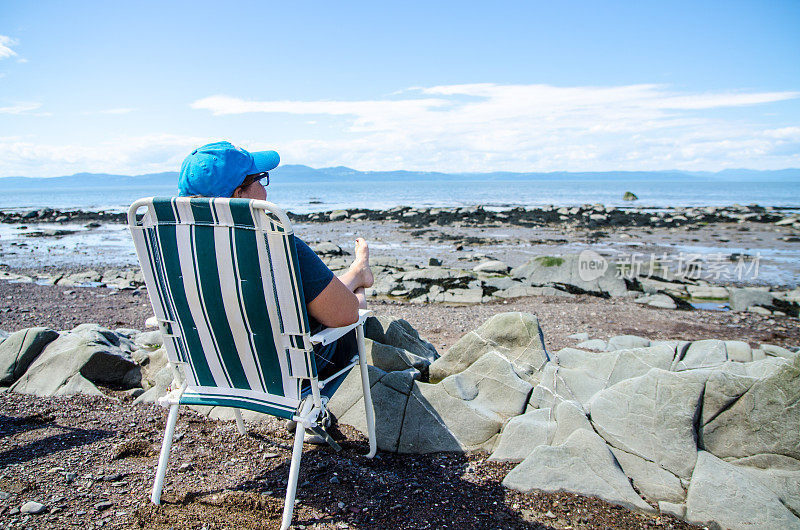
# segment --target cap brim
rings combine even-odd
[[[260,172],[266,172],[271,170],[278,166],[280,162],[280,157],[278,153],[270,150],[270,151],[251,152],[255,169]]]

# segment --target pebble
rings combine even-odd
[[[28,501],[22,505],[19,511],[22,513],[31,514],[39,514],[45,511],[46,509],[45,505],[42,504],[35,501]]]
[[[98,511],[103,511],[113,506],[113,503],[109,501],[103,501],[105,502],[100,502],[94,505],[94,508]]]
[[[334,476],[329,479],[329,483],[334,484],[339,484],[340,482],[339,478],[335,476]]]
[[[190,463],[183,463],[185,464],[181,464],[178,470],[180,472],[185,472],[189,471],[193,469],[193,465]]]

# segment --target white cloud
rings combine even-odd
[[[0,114],[26,114],[43,106],[39,103],[21,103],[15,105],[0,107]]]
[[[316,167],[344,165],[364,170],[511,171],[589,171],[666,169],[715,170],[734,167],[769,169],[800,167],[800,131],[793,105],[787,113],[779,102],[800,98],[799,92],[743,92],[695,93],[675,91],[661,85],[647,84],[610,87],[557,87],[546,85],[503,85],[486,83],[413,88],[384,97],[357,101],[322,100],[312,101],[269,100],[253,101],[221,95],[198,99],[191,107],[218,116],[206,122],[232,142],[251,150],[278,149],[284,164],[306,164]],[[199,145],[223,138],[162,133],[131,137],[121,136],[90,144],[76,139],[44,143],[35,136],[12,136],[14,131],[2,131],[9,136],[0,139],[0,175],[56,176],[84,171],[132,174],[177,170],[186,154]],[[0,113],[33,114],[41,105],[29,103],[0,108]],[[752,109],[781,111],[769,118],[769,125],[749,121],[743,116],[756,116]],[[110,108],[94,113],[123,114],[136,109]],[[769,109],[752,106],[773,104]],[[252,120],[241,119],[253,112]]]
[[[16,40],[4,35],[0,35],[0,59],[3,59],[17,56],[17,54],[11,47],[19,43]]]
[[[137,109],[131,108],[111,108],[113,109],[108,109],[100,111],[100,113],[105,114],[110,114],[114,115],[127,114],[135,111]]]
[[[265,113],[312,116],[329,115],[341,124],[336,135],[311,137],[282,144],[284,160],[313,165],[348,165],[362,169],[408,169],[458,171],[512,170],[517,171],[643,169],[679,168],[690,169],[721,169],[725,167],[784,167],[798,164],[800,148],[786,155],[786,144],[796,140],[792,135],[719,117],[715,110],[781,102],[800,97],[800,92],[758,92],[680,93],[660,85],[646,84],[611,87],[558,87],[547,85],[505,85],[483,83],[412,88],[383,99],[356,101],[252,101],[219,94],[194,101],[192,107],[220,116],[251,113]],[[780,158],[770,153],[781,150]]]
[[[81,172],[128,174],[132,175],[177,170],[184,157],[196,147],[218,139],[214,138],[187,136],[168,134],[154,134],[134,137],[120,137],[92,145],[70,144],[42,144],[14,137],[0,138],[0,152],[4,154],[0,162],[0,176],[58,176]]]

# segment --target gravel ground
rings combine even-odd
[[[110,391],[106,397],[79,396],[46,399],[6,393],[0,401],[0,524],[3,528],[144,528],[169,529],[278,528],[293,440],[280,419],[249,427],[247,437],[239,436],[233,423],[209,421],[184,408],[181,412],[161,506],[156,508],[148,500],[167,412],[154,406],[132,406],[126,395]],[[294,528],[422,529],[427,528],[479,529],[493,528],[688,528],[686,524],[667,516],[639,514],[593,499],[572,494],[518,493],[505,490],[500,483],[513,465],[489,462],[484,454],[379,455],[374,461],[364,458],[369,444],[358,432],[346,426],[333,430],[344,450],[335,454],[330,448],[306,445],[300,473]],[[17,512],[26,501],[37,501],[47,508],[39,515],[22,515]]]
[[[754,314],[704,310],[682,311],[650,308],[623,299],[603,299],[586,295],[573,298],[551,297],[534,297],[470,306],[450,306],[442,304],[416,305],[385,301],[372,301],[369,306],[376,314],[406,319],[442,353],[468,331],[475,329],[492,316],[504,311],[523,311],[538,315],[548,349],[552,351],[575,344],[567,335],[585,331],[593,338],[605,339],[618,334],[633,334],[655,339],[671,339],[692,340],[710,338],[747,341],[754,345],[765,342],[791,347],[800,345],[800,320],[787,317],[771,317]],[[102,288],[68,288],[30,284],[17,284],[0,281],[0,329],[10,331],[35,326],[68,329],[85,322],[95,322],[112,329],[122,327],[143,329],[145,320],[153,314],[145,292],[118,291]]]

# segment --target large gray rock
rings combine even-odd
[[[724,341],[716,340],[698,340],[690,343],[686,348],[679,350],[679,354],[676,358],[673,367],[673,371],[679,371],[720,366],[728,360],[727,349]]]
[[[451,450],[491,449],[502,426],[508,419],[523,413],[532,386],[517,375],[512,365],[507,359],[495,352],[488,352],[464,371],[446,378],[438,384],[415,383],[407,405],[397,451],[415,453]]]
[[[535,409],[515,417],[506,424],[501,433],[497,444],[489,460],[500,461],[521,462],[537,447],[541,445],[549,445],[554,436],[557,425],[551,418],[551,409]]]
[[[556,428],[551,441],[551,445],[559,445],[565,442],[571,434],[579,429],[593,430],[592,426],[584,411],[576,403],[568,401],[563,401],[556,405],[554,414],[556,423]]]
[[[752,306],[771,307],[775,296],[764,290],[748,288],[730,288],[729,303],[732,310],[737,311],[745,311]]]
[[[62,386],[56,391],[55,395],[62,396],[67,396],[77,394],[101,396],[104,394],[90,381],[83,377],[80,373],[76,373]]]
[[[342,416],[362,398],[363,394],[360,371],[357,367],[352,370],[349,373],[331,398],[328,404],[328,409],[332,414],[338,418]],[[386,375],[386,372],[378,368],[368,365],[368,376],[371,387],[375,385],[378,381]]]
[[[643,375],[653,368],[669,369],[673,359],[674,350],[665,344],[641,348],[622,349],[609,352],[588,352],[573,348],[565,348],[554,354],[558,364],[556,376],[557,382],[554,389],[558,395],[567,400],[575,400],[585,406],[599,391],[620,381]],[[544,372],[542,381],[544,384]]]
[[[715,418],[723,411],[728,408],[748,390],[758,380],[753,377],[735,373],[731,370],[715,370],[709,375],[703,395],[702,415],[700,425],[705,425]]]
[[[560,403],[564,401],[573,401],[577,407],[582,407],[570,389],[566,384],[560,374],[560,368],[556,362],[547,362],[540,375],[538,384],[535,385],[531,393],[527,407],[529,409],[548,408],[553,409]]]
[[[607,386],[611,386],[623,380],[644,375],[652,368],[657,368],[668,371],[674,359],[675,349],[668,344],[658,344],[645,347],[641,347],[620,349],[615,351],[617,355],[613,368],[608,378]]]
[[[753,361],[752,348],[747,342],[741,341],[734,341],[724,341],[729,360],[740,362],[749,362]]]
[[[54,395],[60,387],[78,373],[93,383],[123,386],[129,385],[137,379],[130,372],[139,370],[127,351],[122,348],[122,340],[111,331],[95,325],[91,326],[82,325],[67,333],[61,335],[55,340],[48,344],[24,374],[10,389],[15,392],[45,396]]]
[[[526,492],[537,490],[548,492],[557,492],[566,491],[599,498],[613,504],[617,504],[631,509],[649,512],[654,510],[636,494],[608,447],[598,435],[584,429],[578,429],[560,446],[540,446],[534,449],[527,458],[510,472],[503,481],[503,485],[511,489]]]
[[[595,294],[607,294],[613,297],[624,296],[627,291],[625,280],[616,276],[616,268],[612,265],[607,267],[600,276],[583,274],[588,279],[583,279],[580,272],[581,262],[579,255],[567,255],[556,258],[547,256],[535,258],[511,271],[512,276],[526,281],[531,285],[544,285],[563,286],[568,290],[573,289]]]
[[[499,430],[502,424],[495,418],[485,416],[469,406],[462,400],[451,396],[439,385],[416,383],[407,402],[397,449],[402,453],[424,453],[442,451],[460,452],[468,448],[479,448],[494,436]]]
[[[446,378],[439,383],[451,396],[469,402],[470,406],[488,414],[497,415],[499,420],[504,421],[523,412],[532,388],[531,384],[519,377],[512,364],[508,359],[496,352],[490,352],[484,355],[464,371]]]
[[[728,463],[705,451],[700,451],[688,491],[686,505],[686,520],[691,523],[702,525],[713,523],[725,528],[738,529],[759,528],[796,529],[800,528],[800,520],[782,503],[777,495],[747,471],[745,467]]]
[[[800,461],[781,455],[763,454],[729,462],[735,465],[745,467],[748,474],[758,480],[777,495],[783,504],[790,508],[795,514],[800,513]]]
[[[407,393],[402,393],[391,387],[379,382],[371,387],[371,393],[375,415],[377,445],[380,451],[396,452],[398,446],[406,404],[409,398]],[[338,421],[352,426],[367,434],[366,419],[363,398],[361,398],[341,416],[337,416]]]
[[[565,348],[556,353],[558,367],[556,373],[556,381],[555,392],[564,399],[577,401],[583,405],[587,404],[596,393],[605,388],[618,356],[615,352],[594,353],[572,348]]]
[[[549,359],[544,343],[541,329],[537,318],[533,314],[513,312],[495,315],[475,330],[470,332],[457,341],[445,354],[430,365],[430,381],[439,381],[450,375],[463,371],[487,352],[496,351],[512,362],[515,370],[519,376],[529,381],[534,381],[534,376]]]
[[[44,347],[58,337],[58,333],[51,329],[39,327],[20,330],[14,333],[0,343],[0,385],[10,385],[18,379],[41,352]]]
[[[634,487],[648,500],[653,503],[663,502],[682,503],[685,498],[685,492],[679,478],[652,462],[630,453],[611,447],[612,452],[616,458],[626,476],[630,478]]]
[[[611,351],[622,349],[637,348],[644,348],[650,346],[650,341],[649,339],[633,335],[621,335],[612,337],[608,340],[607,349]]]
[[[388,372],[394,371],[405,370],[409,368],[414,368],[421,371],[426,371],[430,362],[429,358],[416,355],[404,349],[374,341],[369,339],[365,339],[365,348],[367,356],[367,363]]]
[[[690,478],[694,466],[697,450],[694,427],[706,378],[699,374],[677,373],[654,368],[642,376],[622,381],[598,393],[589,404],[591,421],[600,435],[613,446],[653,462],[681,478]]]
[[[432,363],[438,357],[438,353],[433,345],[421,338],[416,330],[405,319],[394,319],[387,317],[369,317],[365,323],[365,337],[382,344],[405,350]]]
[[[379,450],[390,452],[397,451],[402,425],[413,384],[419,376],[419,371],[412,369],[401,371],[387,372],[369,365],[368,370],[376,424],[376,437]],[[360,371],[356,367],[347,376],[329,403],[329,409],[339,422],[353,426],[366,435],[368,434],[361,382]]]
[[[759,348],[765,352],[765,354],[769,356],[780,357],[790,360],[797,356],[799,354],[795,351],[792,351],[788,349],[775,345],[769,344],[760,344]]]
[[[796,357],[791,364],[785,364],[770,376],[756,382],[735,402],[700,429],[700,439],[703,447],[718,457],[725,459],[746,457],[764,453],[779,454],[800,460],[800,371],[800,357]]]

